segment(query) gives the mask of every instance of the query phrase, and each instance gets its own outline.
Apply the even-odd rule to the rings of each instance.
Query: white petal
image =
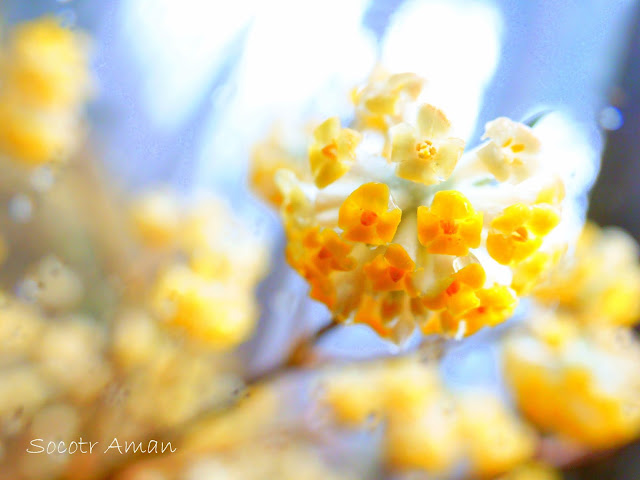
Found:
[[[447,138],[437,145],[437,152],[433,159],[434,165],[434,169],[438,177],[442,180],[446,180],[453,172],[463,152],[465,143],[462,139],[456,138]]]
[[[499,181],[506,181],[509,177],[511,172],[510,165],[509,166],[502,150],[492,141],[491,141],[477,151],[477,155],[480,160],[495,177]]]
[[[401,162],[416,158],[417,156],[416,150],[417,138],[415,128],[410,125],[405,123],[402,123],[391,128],[390,133],[392,139],[391,156],[391,162]]]
[[[444,137],[449,132],[451,125],[445,114],[442,111],[431,105],[425,104],[419,109],[417,120],[418,127],[421,136],[430,140]]]

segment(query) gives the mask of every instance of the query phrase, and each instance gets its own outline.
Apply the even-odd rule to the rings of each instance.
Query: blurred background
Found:
[[[640,81],[640,3],[632,0],[541,0],[536,2],[509,0],[480,1],[338,0],[236,0],[232,2],[187,0],[41,1],[2,0],[0,6],[4,22],[12,24],[49,13],[91,34],[97,94],[90,108],[90,142],[122,189],[135,191],[162,182],[180,190],[211,189],[228,198],[236,210],[256,225],[256,234],[272,238],[277,253],[281,240],[276,218],[248,193],[245,180],[251,145],[266,134],[275,120],[299,121],[347,111],[348,99],[339,95],[365,79],[378,62],[392,71],[413,71],[427,78],[464,137],[477,144],[486,121],[501,115],[521,120],[549,110],[562,112],[576,135],[572,148],[585,153],[585,177],[593,181],[599,164],[600,173],[591,194],[589,215],[601,225],[620,225],[640,239],[640,223],[635,212],[640,202]],[[637,479],[640,447],[634,444],[614,456],[607,456],[570,472],[570,478]],[[277,262],[267,285],[296,281],[286,267]],[[322,311],[308,304],[303,310],[310,323],[321,321]],[[274,362],[272,350],[261,355],[258,343],[256,362]],[[269,346],[289,329],[283,320],[279,332],[270,332]],[[270,305],[263,290],[264,310],[271,316],[283,305]],[[351,340],[344,338],[340,348],[347,349]]]

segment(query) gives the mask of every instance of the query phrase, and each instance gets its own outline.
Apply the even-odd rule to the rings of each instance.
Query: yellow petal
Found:
[[[491,223],[491,227],[506,234],[513,232],[519,227],[525,224],[529,219],[531,215],[531,211],[529,207],[521,203],[517,203],[504,209],[501,215],[495,218]]]
[[[543,205],[534,205],[531,209],[531,217],[528,224],[531,230],[535,235],[542,236],[546,235],[557,226],[560,221],[560,217],[556,210],[549,205],[541,204]]]
[[[319,125],[314,131],[314,137],[315,141],[321,148],[331,143],[336,139],[339,134],[340,130],[340,119],[337,117],[331,117]]]

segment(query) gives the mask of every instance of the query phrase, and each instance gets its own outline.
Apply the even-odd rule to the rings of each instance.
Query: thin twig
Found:
[[[338,327],[339,323],[333,320],[313,333],[311,336],[305,337],[299,340],[290,348],[288,353],[284,360],[268,369],[251,376],[247,380],[248,385],[265,382],[281,375],[291,370],[309,366],[313,360],[313,350],[319,342]]]

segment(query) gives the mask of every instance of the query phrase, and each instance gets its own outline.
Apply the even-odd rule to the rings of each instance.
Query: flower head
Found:
[[[388,75],[377,72],[368,84],[354,93],[354,121],[343,127],[336,117],[329,118],[315,130],[311,143],[308,172],[300,170],[295,162],[275,174],[281,197],[279,206],[287,238],[287,260],[310,285],[310,296],[326,305],[337,322],[367,324],[379,334],[399,343],[419,327],[423,333],[462,337],[487,326],[493,326],[507,319],[515,308],[519,296],[532,291],[543,277],[541,265],[520,266],[535,252],[555,258],[555,252],[563,251],[563,238],[547,234],[559,223],[564,190],[561,174],[543,178],[533,177],[527,188],[517,189],[487,179],[487,168],[476,151],[463,155],[464,142],[450,135],[453,129],[444,112],[429,102],[421,101],[423,82],[413,74]],[[531,133],[500,120],[487,128],[492,140],[504,135],[512,136],[510,152],[533,153],[539,140],[525,136]]]

